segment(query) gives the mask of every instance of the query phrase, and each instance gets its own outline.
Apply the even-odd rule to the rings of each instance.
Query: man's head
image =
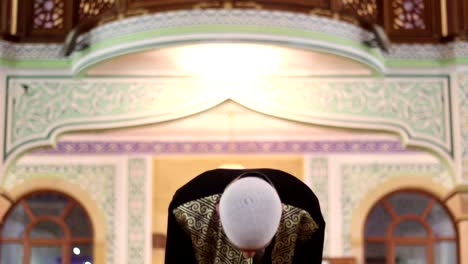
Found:
[[[265,248],[270,243],[277,231],[281,219],[282,207],[281,201],[278,194],[273,186],[269,182],[257,177],[245,177],[236,180],[227,186],[221,197],[219,205],[219,214],[222,226],[225,233],[232,244],[242,251],[247,252],[248,257],[253,255],[248,252],[254,252]]]

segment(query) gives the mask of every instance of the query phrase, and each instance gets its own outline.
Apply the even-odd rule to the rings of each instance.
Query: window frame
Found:
[[[366,216],[363,232],[364,242],[364,263],[367,263],[367,243],[382,243],[385,248],[385,264],[395,264],[396,250],[396,246],[401,245],[420,245],[426,247],[426,252],[427,264],[434,264],[435,256],[435,248],[438,242],[445,241],[451,241],[455,242],[457,254],[457,261],[460,261],[460,255],[459,236],[454,216],[443,202],[434,195],[425,191],[417,189],[401,189],[387,194],[374,203]],[[398,214],[390,203],[389,198],[402,193],[409,193],[423,195],[430,199],[421,215],[413,214]],[[433,208],[438,203],[445,211],[454,228],[454,236],[438,236],[434,233],[433,228],[427,218]],[[389,215],[391,219],[388,225],[384,236],[367,236],[366,232],[370,219],[371,214],[378,206],[382,206]],[[420,237],[410,236],[409,237],[395,236],[393,233],[398,224],[408,220],[420,222],[428,234],[424,237]]]
[[[60,246],[62,249],[62,264],[70,264],[72,255],[72,246],[78,244],[84,244],[89,245],[92,251],[92,258],[95,259],[94,244],[95,231],[89,213],[84,206],[80,204],[77,200],[66,194],[60,191],[54,190],[36,190],[20,197],[9,209],[4,216],[0,223],[0,245],[5,244],[10,244],[22,245],[23,253],[23,264],[29,264],[33,247],[38,246]],[[28,204],[28,199],[39,194],[50,194],[59,195],[67,199],[66,205],[59,216],[49,214],[47,215],[35,215]],[[4,225],[11,214],[18,206],[21,206],[24,210],[30,222],[25,226],[22,236],[18,238],[6,238],[2,237]],[[75,207],[79,207],[84,213],[90,229],[90,233],[89,236],[77,237],[73,237],[71,230],[66,221],[67,218]],[[33,228],[39,223],[48,221],[53,222],[59,226],[63,232],[63,238],[31,238],[30,234]]]

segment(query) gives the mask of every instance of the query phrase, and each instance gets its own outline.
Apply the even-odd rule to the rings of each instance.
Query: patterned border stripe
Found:
[[[460,126],[462,145],[463,172],[463,176],[465,180],[468,180],[468,72],[464,72],[459,74],[458,79],[459,93],[458,102],[460,110]]]
[[[92,141],[64,141],[58,142],[54,148],[37,150],[32,154],[41,155],[82,154],[190,154],[233,153],[419,153],[415,150],[406,149],[399,141],[383,140],[377,141],[283,141],[279,142],[275,141],[265,141],[261,142],[253,141],[229,142],[223,141],[209,141],[203,142],[181,141],[168,142],[162,141],[138,141],[116,142]]]
[[[141,264],[145,263],[145,230],[146,222],[145,224],[146,200],[146,187],[145,189],[146,181],[146,163],[144,159],[130,159],[128,163],[128,231],[128,255],[126,264]]]
[[[319,200],[322,213],[326,223],[329,223],[329,199],[328,180],[329,175],[328,166],[328,158],[324,157],[318,157],[316,158],[311,158],[309,162],[310,162],[310,172],[311,188],[314,192]],[[325,230],[324,255],[327,256],[330,254],[329,233],[330,228],[326,228]]]

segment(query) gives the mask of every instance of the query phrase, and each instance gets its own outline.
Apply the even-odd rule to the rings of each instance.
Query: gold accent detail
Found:
[[[233,7],[233,3],[230,1],[227,1],[223,2],[223,8],[226,9],[232,9]]]
[[[218,6],[216,3],[212,2],[202,2],[195,4],[191,7],[194,9],[206,9],[215,7],[219,7]]]
[[[278,231],[275,240],[275,246],[272,253],[272,263],[278,264],[283,263],[293,263],[294,257],[294,250],[297,244],[310,239],[311,237],[319,227],[307,211],[290,205],[285,205],[283,208],[283,213]]]
[[[0,222],[1,224],[4,220],[4,216],[5,216],[7,212],[14,203],[14,201],[12,197],[6,193],[4,189],[0,187]]]
[[[146,9],[130,9],[126,11],[125,16],[136,16],[148,14],[150,12]]]
[[[446,0],[441,0],[441,6],[440,10],[441,14],[441,32],[442,36],[447,36],[448,34],[448,21],[447,8],[447,4]]]
[[[340,20],[356,25],[359,25],[360,24],[358,19],[355,17],[354,17],[347,15],[342,15],[344,16],[340,16]]]
[[[10,32],[12,35],[16,35],[17,33],[17,28],[18,10],[18,0],[14,0],[12,1],[11,10],[11,15],[12,13],[11,19]]]
[[[176,220],[190,236],[192,241],[196,258],[198,263],[213,263],[236,264],[240,263],[244,264],[251,263],[252,259],[247,259],[243,257],[242,253],[231,244],[224,233],[216,211],[216,205],[220,198],[220,194],[217,194],[185,203],[173,210]],[[294,256],[294,249],[296,245],[311,238],[319,227],[307,211],[290,205],[284,205],[283,212],[280,225],[275,240],[275,244],[272,254],[272,263],[277,264],[289,264],[293,262]]]
[[[236,7],[247,8],[258,9],[262,9],[262,5],[257,3],[253,1],[238,1],[240,2],[236,2]]]
[[[323,9],[319,8],[314,8],[309,11],[309,14],[316,15],[332,17],[333,16],[333,12],[330,10]]]

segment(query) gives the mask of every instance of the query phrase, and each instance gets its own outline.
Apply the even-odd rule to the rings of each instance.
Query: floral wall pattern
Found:
[[[178,116],[184,116],[204,110],[229,99],[260,112],[303,122],[338,126],[381,129],[394,131],[402,134],[418,144],[430,145],[438,152],[447,157],[452,157],[453,151],[449,108],[451,103],[450,91],[447,76],[428,76],[424,77],[352,78],[329,79],[311,78],[276,78],[272,80],[262,80],[257,83],[256,89],[214,89],[200,80],[189,78],[123,78],[118,81],[104,78],[76,79],[56,78],[11,78],[8,82],[6,103],[7,119],[5,130],[7,134],[4,140],[4,159],[10,160],[22,150],[40,144],[49,144],[56,134],[70,130],[118,127],[170,120]],[[289,92],[293,88],[294,93]]]
[[[460,112],[460,126],[462,141],[462,158],[463,169],[462,174],[465,181],[468,181],[468,72],[463,72],[458,74],[459,98],[459,103],[458,101]]]
[[[128,224],[128,254],[126,263],[131,264],[141,264],[145,263],[145,254],[148,249],[145,247],[146,225],[146,220],[145,213],[151,208],[147,208],[146,187],[147,186],[146,177],[148,173],[146,169],[147,164],[145,159],[131,158],[128,162]]]
[[[325,221],[327,224],[329,219],[328,202],[328,159],[325,157],[314,157],[309,160],[309,168],[310,186],[312,190],[316,195],[319,200],[321,209]],[[328,236],[329,238],[328,232],[329,228],[326,228],[325,232],[326,232],[325,236],[324,253],[325,257],[329,254],[329,250],[330,246]]]

